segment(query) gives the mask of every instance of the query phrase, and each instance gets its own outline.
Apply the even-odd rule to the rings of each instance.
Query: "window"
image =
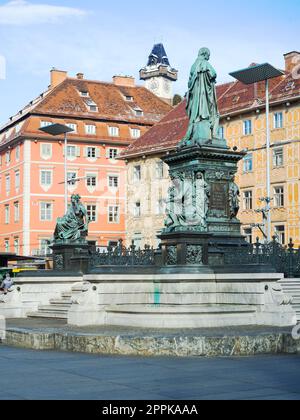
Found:
[[[40,126],[40,128],[43,128],[53,125],[53,123],[48,121],[41,121]]]
[[[43,221],[52,221],[53,209],[53,204],[51,203],[42,202],[41,204],[40,202],[40,220]]]
[[[165,214],[165,201],[163,199],[159,199],[157,202],[157,209],[156,211],[157,215],[161,215]]]
[[[279,243],[283,245],[285,245],[285,230],[285,226],[275,226],[275,234]]]
[[[136,139],[139,138],[140,138],[141,134],[141,130],[139,129],[131,129],[131,137]]]
[[[133,96],[126,95],[125,98],[125,100],[129,102],[133,102],[134,99]]]
[[[74,186],[76,185],[76,181],[72,181],[72,180],[76,180],[77,178],[77,173],[75,172],[68,172],[67,175],[68,185],[70,186]]]
[[[11,161],[11,152],[9,151],[7,151],[5,155],[5,160],[6,164],[9,164]]]
[[[244,194],[244,210],[252,210],[253,208],[253,195],[252,191],[245,191]]]
[[[20,173],[21,172],[17,171],[15,173],[15,188],[18,192],[20,188]]]
[[[17,134],[19,133],[23,125],[23,123],[20,123],[16,125],[15,130]]]
[[[5,183],[6,193],[9,194],[10,192],[10,177],[8,174],[5,179]]]
[[[118,188],[119,186],[119,177],[114,175],[110,175],[108,181],[109,187],[112,188]]]
[[[50,187],[52,184],[52,171],[46,170],[42,170],[40,173],[40,185],[44,187]]]
[[[283,148],[275,148],[273,152],[273,163],[274,167],[282,167],[284,164],[284,153]]]
[[[136,218],[140,218],[141,216],[141,204],[140,202],[136,202],[134,208],[134,217]]]
[[[45,159],[48,159],[52,157],[52,145],[50,144],[41,144],[41,157]]]
[[[156,163],[156,178],[159,179],[163,179],[164,177],[164,163],[161,161]]]
[[[73,133],[77,133],[77,124],[71,123],[67,123],[66,126],[73,130]]]
[[[120,217],[120,213],[119,206],[109,206],[108,211],[108,215],[109,223],[113,223],[118,224],[119,222]]]
[[[19,144],[16,148],[16,161],[19,161],[20,159],[20,146]]]
[[[97,220],[97,206],[95,205],[87,205],[87,212],[88,218],[90,222],[96,222]]]
[[[244,234],[246,238],[246,241],[251,244],[253,243],[252,234],[252,229],[250,228],[245,228],[244,230]]]
[[[50,239],[46,238],[42,238],[41,240],[40,238],[40,255],[42,256],[46,256],[51,254],[52,252],[49,246],[50,244]]]
[[[117,127],[110,127],[108,128],[109,134],[109,136],[114,137],[118,137],[119,135],[119,128]]]
[[[143,111],[139,109],[135,109],[135,115],[138,117],[142,117],[144,115]]]
[[[89,97],[89,92],[87,91],[80,91],[80,95],[83,97]]]
[[[134,182],[138,182],[141,181],[141,166],[139,165],[134,167],[134,172],[133,176]]]
[[[250,120],[245,120],[243,124],[244,130],[244,134],[245,136],[253,134],[252,133],[252,121]]]
[[[245,173],[254,171],[253,170],[253,154],[248,154],[244,159],[243,169]]]
[[[19,202],[15,202],[14,205],[14,220],[15,222],[19,222],[20,220],[20,209]]]
[[[6,239],[4,242],[4,244],[5,252],[9,252],[10,246],[9,239]]]
[[[86,178],[86,183],[87,187],[96,187],[97,185],[97,175],[93,174],[88,174]]]
[[[283,128],[283,113],[281,112],[276,112],[278,113],[274,113],[274,129],[279,129]]]
[[[280,186],[281,187],[275,187],[274,190],[274,203],[275,207],[284,207],[285,200],[284,199],[284,187]]]
[[[97,158],[97,149],[94,147],[87,147],[86,152],[87,158],[93,158],[93,159]]]
[[[9,224],[10,222],[10,209],[9,205],[5,205],[5,224]]]
[[[14,251],[16,255],[17,253],[17,256],[20,252],[20,249],[19,238],[15,238],[14,241]]]
[[[118,154],[118,149],[109,149],[108,152],[108,158],[112,160],[115,160],[117,158]]]
[[[136,233],[134,234],[133,243],[136,248],[137,249],[141,249],[142,243],[142,234],[140,233]]]
[[[67,157],[73,159],[71,158],[76,158],[78,155],[78,149],[80,150],[80,148],[75,147],[77,146],[67,146]]]
[[[220,139],[224,139],[225,134],[225,130],[223,126],[220,126],[219,129],[219,137]]]
[[[96,135],[96,126],[94,125],[86,125],[85,128],[86,134],[91,135]]]
[[[97,105],[91,104],[93,105],[89,105],[89,110],[92,112],[98,112],[98,109]]]

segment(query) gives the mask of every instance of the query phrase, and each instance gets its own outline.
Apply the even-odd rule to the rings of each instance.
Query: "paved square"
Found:
[[[215,359],[193,358],[151,358],[100,356],[53,352],[40,352],[0,346],[0,399],[59,400],[63,399],[74,400],[182,400],[220,399],[225,400],[247,399],[300,400],[300,356],[260,356],[253,358],[219,358]]]

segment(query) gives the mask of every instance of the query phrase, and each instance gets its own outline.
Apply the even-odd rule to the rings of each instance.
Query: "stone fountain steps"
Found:
[[[64,298],[62,299],[51,299],[50,302],[51,305],[64,306],[68,306],[72,304],[72,300],[70,299]]]
[[[51,299],[48,305],[42,305],[38,307],[38,311],[28,313],[27,316],[29,318],[40,318],[49,319],[68,320],[68,312],[72,304],[71,296],[71,292],[63,292],[60,299]]]
[[[148,328],[167,328],[171,329],[186,328],[211,328],[218,327],[256,325],[256,307],[245,305],[201,305],[193,306],[145,305],[118,305],[106,308],[106,321],[107,325],[116,326],[118,325],[136,327],[138,328],[147,325]]]
[[[297,319],[300,323],[300,279],[287,279],[282,281],[281,282],[281,283],[283,290],[285,294],[292,298],[292,305],[293,309],[296,311],[297,317]]]

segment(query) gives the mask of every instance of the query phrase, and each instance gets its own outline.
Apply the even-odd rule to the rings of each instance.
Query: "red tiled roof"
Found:
[[[158,122],[172,107],[154,95],[147,89],[139,86],[133,87],[124,87],[108,83],[67,78],[63,83],[54,89],[52,94],[48,95],[35,109],[35,113],[58,115],[78,116],[95,119],[135,121],[139,123],[143,120],[146,124]],[[90,99],[98,106],[98,112],[90,112],[87,103]],[[142,118],[135,115],[135,109],[141,109],[144,114]],[[79,91],[85,91],[89,92],[89,97],[82,97]],[[133,96],[133,102],[125,100],[125,96]]]
[[[185,109],[187,102],[183,101],[157,124],[152,127],[147,133],[133,143],[122,153],[122,157],[127,158],[147,154],[158,153],[174,149],[186,133],[188,125],[188,119]],[[222,117],[245,111],[249,111],[265,105],[265,83],[263,82],[251,85],[245,85],[237,81],[236,82],[228,83],[217,86],[217,91],[219,110]],[[285,101],[300,96],[300,79],[294,79],[292,74],[284,74],[286,75],[270,80],[270,96],[271,104],[280,101]]]
[[[53,89],[47,91],[29,104],[6,124],[0,130],[0,144],[7,144],[17,136],[34,135],[41,134],[37,123],[29,124],[24,122],[31,116],[44,116],[48,119],[63,118],[71,122],[74,117],[76,123],[79,119],[97,122],[122,122],[129,124],[133,127],[142,127],[142,131],[147,129],[157,122],[173,108],[145,88],[140,86],[130,87],[119,86],[111,83],[83,80],[79,79],[67,78],[66,80]],[[97,106],[97,112],[89,111],[88,100]],[[101,132],[101,139],[104,140],[108,138],[107,133],[99,127],[99,132]],[[126,135],[118,140],[128,142],[132,140]],[[143,110],[143,116],[136,116],[135,110]],[[85,91],[89,93],[88,97],[81,96],[80,91]],[[133,101],[126,101],[125,96],[133,97]],[[17,133],[16,127],[22,120],[22,122]]]

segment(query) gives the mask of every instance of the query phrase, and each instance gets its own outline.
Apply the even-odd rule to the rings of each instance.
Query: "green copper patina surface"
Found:
[[[54,234],[54,243],[80,243],[85,242],[88,235],[88,226],[89,222],[86,208],[84,206],[81,202],[81,197],[78,195],[72,195],[71,200],[71,204],[66,215],[62,218],[58,218],[56,228]]]
[[[217,74],[215,70],[209,62],[210,56],[210,50],[207,48],[200,49],[198,57],[191,69],[188,86],[187,103],[187,112],[189,119],[189,126],[185,137],[182,142],[182,146],[188,146],[205,144],[210,140],[219,139],[219,114],[217,102],[216,85]]]

